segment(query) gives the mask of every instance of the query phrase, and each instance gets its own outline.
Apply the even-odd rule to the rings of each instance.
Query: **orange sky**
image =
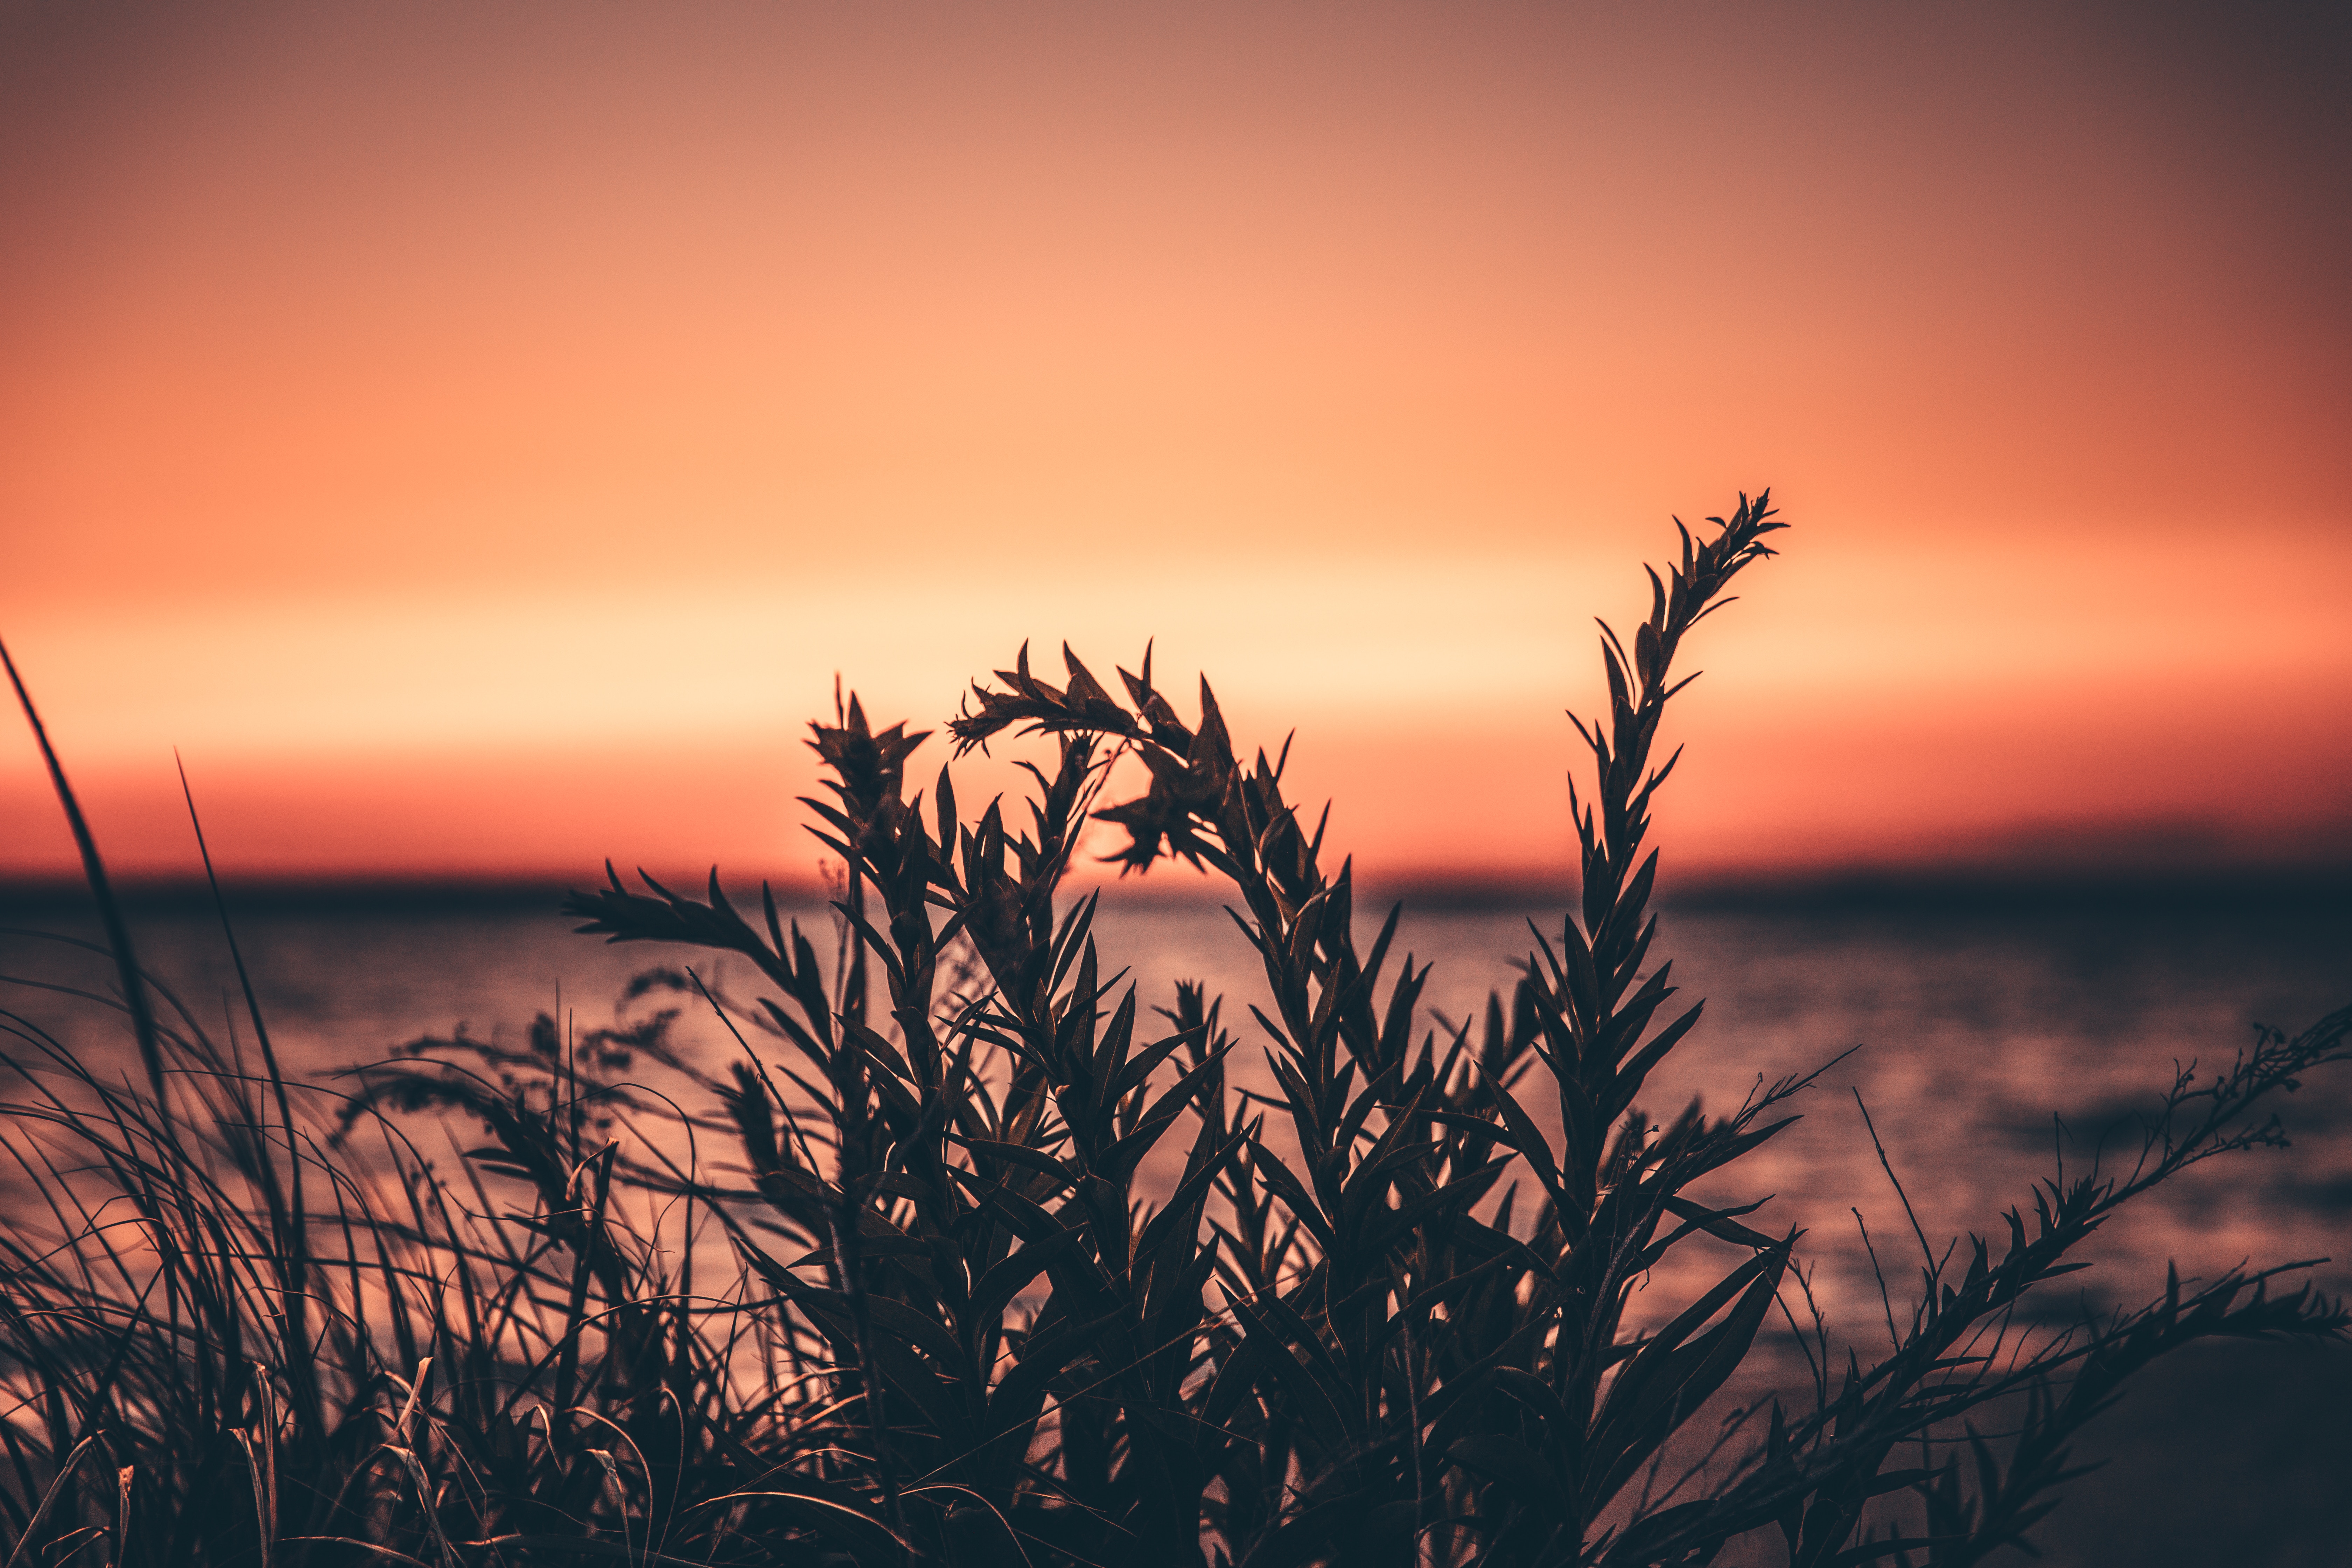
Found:
[[[1760,868],[2146,855],[2273,859],[2352,841],[2352,465],[2345,24],[2291,9],[1805,6],[1160,6],[444,4],[179,7],[13,2],[0,27],[0,623],[118,864],[151,875],[189,867],[170,752],[185,755],[222,859],[243,873],[579,873],[600,860],[806,870],[789,799],[810,783],[800,730],[842,671],[880,715],[933,722],[1024,637],[1128,663],[1156,635],[1162,674],[1207,668],[1243,732],[1273,742],[1295,724],[1301,793],[1338,797],[1334,833],[1383,870],[1513,869],[1565,861],[1566,705],[1593,694],[1591,614],[1628,615],[1670,529],[1769,482],[1797,530],[1701,640],[1668,840],[1687,866]],[[0,872],[63,871],[71,853],[24,738],[0,745]]]

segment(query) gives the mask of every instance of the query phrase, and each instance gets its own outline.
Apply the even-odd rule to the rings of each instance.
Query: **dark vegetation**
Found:
[[[2053,1333],[2030,1309],[2116,1208],[2205,1158],[2280,1142],[2267,1100],[2345,1049],[2352,1010],[2171,1084],[2125,1161],[2043,1179],[1984,1237],[1933,1247],[1886,1308],[1893,1350],[1864,1363],[1821,1321],[1794,1257],[1801,1237],[1723,1197],[1742,1157],[1787,1125],[1795,1080],[1761,1087],[1726,1114],[1646,1110],[1644,1080],[1696,1024],[1652,946],[1649,805],[1674,763],[1652,753],[1683,642],[1780,526],[1762,496],[1680,547],[1629,646],[1603,628],[1609,711],[1582,731],[1597,769],[1575,812],[1582,897],[1469,1026],[1432,1027],[1391,910],[1360,944],[1351,881],[1284,795],[1281,762],[1236,751],[1205,682],[1189,721],[1143,667],[1110,689],[1071,656],[1060,686],[1017,662],[949,725],[957,750],[1043,736],[1027,805],[964,816],[945,767],[927,797],[907,788],[920,734],[872,727],[854,699],[815,734],[830,795],[809,804],[843,874],[826,948],[776,912],[619,880],[567,904],[589,931],[748,960],[759,994],[739,1002],[684,966],[648,973],[643,993],[719,1014],[743,1048],[714,1069],[668,1045],[675,1009],[568,1040],[546,1019],[519,1046],[435,1039],[323,1087],[286,1081],[248,985],[251,1057],[216,1042],[137,961],[59,772],[121,974],[120,1007],[138,1044],[138,1075],[109,1076],[11,1014],[8,1152],[31,1202],[10,1214],[0,1314],[2,1564],[1655,1564],[1762,1552],[1798,1564],[1978,1563],[2053,1507],[2075,1433],[2153,1358],[2206,1336],[2341,1337],[2337,1305],[2240,1272]],[[1230,883],[1238,933],[1261,956],[1273,1007],[1243,1022],[1192,984],[1148,993],[1097,962],[1091,899],[1057,896],[1089,819],[1125,828],[1128,870],[1178,856]],[[1768,1330],[1802,1352],[1806,1394],[1787,1400],[1738,1379]],[[420,1111],[478,1131],[462,1160],[436,1166],[405,1132]],[[1255,1095],[1229,1079],[1239,1034],[1261,1040],[1273,1089]],[[1141,795],[1098,805],[1118,758],[1149,773]],[[647,1087],[647,1064],[690,1087],[691,1103]],[[1661,1312],[1668,1284],[1703,1284]]]

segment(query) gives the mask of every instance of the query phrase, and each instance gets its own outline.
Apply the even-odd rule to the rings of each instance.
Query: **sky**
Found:
[[[2273,5],[1434,5],[165,4],[0,0],[0,626],[118,870],[171,878],[196,865],[173,762],[184,760],[223,869],[244,877],[585,877],[603,862],[814,876],[794,799],[814,783],[804,722],[830,711],[836,673],[878,718],[934,727],[1022,644],[1132,668],[1149,638],[1165,687],[1207,673],[1242,740],[1292,748],[1295,795],[1334,802],[1331,837],[1376,875],[1549,876],[1570,862],[1568,720],[1599,694],[1592,619],[1645,608],[1641,563],[1768,484],[1791,531],[1689,649],[1703,676],[1669,722],[1688,752],[1659,815],[1670,869],[1753,874],[1928,867],[2274,865],[2352,858],[2352,289],[2346,289],[2352,26],[2339,7]],[[70,846],[25,731],[0,736],[0,876],[67,874]]]

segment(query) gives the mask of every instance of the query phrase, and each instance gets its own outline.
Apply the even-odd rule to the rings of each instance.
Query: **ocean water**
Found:
[[[1760,1082],[1830,1066],[1791,1106],[1802,1119],[1709,1189],[1723,1202],[1770,1199],[1749,1225],[1796,1227],[1833,1328],[1868,1354],[1886,1335],[1873,1251],[1898,1316],[1917,1285],[1922,1246],[1863,1124],[1865,1107],[1931,1249],[1972,1231],[2000,1244],[2003,1209],[2031,1204],[2032,1183],[2056,1171],[2126,1167],[2139,1146],[2135,1117],[2154,1106],[2179,1067],[2208,1074],[2249,1043],[2257,1022],[2295,1032],[2352,999],[2352,909],[2157,899],[2039,908],[2025,900],[1963,906],[1799,904],[1665,910],[1655,949],[1686,1001],[1706,999],[1705,1020],[1655,1080],[1646,1109],[1669,1117],[1691,1099],[1727,1110]],[[515,1038],[542,1011],[583,1029],[609,1022],[633,973],[684,958],[726,991],[756,993],[748,963],[579,936],[547,907],[486,902],[478,906],[261,908],[237,924],[282,1058],[294,1076],[320,1081],[425,1034]],[[2278,1108],[2294,1146],[2213,1161],[2124,1212],[2086,1253],[2097,1265],[2044,1300],[2046,1318],[2160,1293],[2168,1262],[2192,1279],[2240,1264],[2326,1258],[2311,1274],[2326,1289],[2352,1289],[2352,1063],[2315,1075]],[[1145,1005],[1172,1004],[1174,980],[1197,979],[1222,994],[1245,1083],[1260,1047],[1245,1004],[1265,1000],[1255,957],[1217,905],[1110,896],[1097,924],[1107,964],[1130,969]],[[1397,947],[1433,965],[1429,1026],[1475,1015],[1490,988],[1507,989],[1531,942],[1528,921],[1556,931],[1557,910],[1456,907],[1408,911]],[[2104,1442],[2121,1453],[2170,1419],[2200,1443],[2275,1441],[2263,1402],[2321,1373],[2199,1359]],[[215,916],[192,909],[142,914],[133,927],[145,961],[218,1038],[245,1031]],[[88,1061],[133,1065],[128,1036],[114,1015],[63,994],[12,984],[0,1005],[44,1023]],[[109,978],[94,955],[13,933],[0,937],[0,974],[105,992]],[[2352,1453],[2341,1401],[2307,1412],[2294,1449],[2263,1471],[2275,1480],[2318,1452]],[[740,1047],[698,1007],[681,1016],[677,1036],[691,1056],[718,1068]],[[1662,1307],[1706,1281],[1687,1270],[1652,1283]],[[90,935],[87,921],[66,911],[8,922]],[[791,912],[827,947],[832,917],[814,904]],[[2169,1446],[2101,1487],[2156,1474]]]
[[[1751,1224],[1802,1225],[1825,1265],[1860,1254],[1857,1206],[1889,1270],[1915,1268],[1919,1247],[1863,1125],[1866,1109],[1931,1242],[1990,1227],[2063,1157],[2071,1174],[2098,1158],[2110,1169],[2137,1148],[2133,1116],[2154,1105],[2179,1064],[2223,1065],[2260,1022],[2294,1032],[2352,998],[2352,911],[2156,901],[2064,908],[1801,905],[1664,911],[1654,952],[1672,963],[1678,1005],[1704,999],[1704,1021],[1654,1079],[1644,1106],[1664,1118],[1696,1097],[1711,1112],[1727,1110],[1761,1081],[1832,1065],[1790,1106],[1802,1120],[1739,1165],[1724,1198],[1772,1198]],[[330,905],[248,910],[236,922],[281,1057],[297,1078],[378,1059],[422,1035],[515,1037],[542,1011],[583,1029],[614,1022],[629,977],[658,963],[689,963],[727,991],[756,994],[751,965],[737,958],[581,936],[548,906],[486,901],[478,907]],[[2099,1274],[2121,1296],[2160,1286],[2166,1258],[2206,1275],[2245,1258],[2312,1258],[2343,1250],[2352,1210],[2352,1063],[2279,1102],[2295,1147],[2216,1161],[2115,1225]],[[1255,955],[1215,903],[1107,897],[1097,924],[1106,969],[1127,968],[1145,1006],[1172,1005],[1174,980],[1197,979],[1223,996],[1241,1081],[1265,1084],[1250,1004],[1268,1005]],[[1532,944],[1531,921],[1557,937],[1559,910],[1495,907],[1407,910],[1396,948],[1433,967],[1425,1027],[1475,1016],[1490,989],[1507,990]],[[216,916],[194,906],[134,919],[141,955],[217,1039],[246,1033]],[[87,1060],[131,1059],[127,1035],[114,1015],[56,994],[14,985],[8,1005],[52,1026]],[[13,934],[0,938],[0,974],[109,990],[109,967],[96,957]],[[714,1016],[697,1006],[681,1017],[677,1037],[696,1060],[721,1065],[739,1050]],[[4,922],[90,937],[90,922],[67,910]],[[821,904],[788,910],[828,952],[834,924]],[[2352,1285],[2352,1267],[2327,1266],[2322,1278]],[[1545,1118],[1544,1092],[1532,1083],[1521,1096]]]

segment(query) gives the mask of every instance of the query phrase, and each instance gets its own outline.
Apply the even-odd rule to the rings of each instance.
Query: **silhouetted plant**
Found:
[[[927,802],[906,784],[922,734],[872,727],[854,697],[814,731],[829,793],[807,803],[842,869],[832,963],[764,889],[758,910],[619,880],[567,902],[590,932],[738,954],[762,987],[747,1005],[689,969],[649,971],[630,993],[671,1002],[635,1023],[569,1040],[543,1016],[517,1047],[462,1037],[418,1041],[302,1116],[249,1006],[264,1069],[249,1075],[137,963],[86,829],[79,832],[148,1081],[114,1082],[18,1017],[12,1152],[49,1215],[10,1226],[0,1322],[12,1568],[98,1552],[113,1563],[844,1563],[1624,1565],[1707,1562],[1740,1535],[1778,1535],[1791,1563],[1973,1563],[2031,1529],[2071,1475],[2068,1443],[2124,1380],[2170,1348],[2209,1335],[2340,1336],[2337,1305],[2242,1272],[2055,1335],[2022,1332],[2017,1310],[2121,1205],[2212,1155],[2281,1141],[2265,1102],[2346,1049],[2351,1009],[2294,1038],[2269,1033],[2217,1079],[2178,1078],[2129,1172],[2042,1182],[2006,1234],[1935,1257],[1891,1355],[1842,1366],[1792,1258],[1799,1237],[1690,1194],[1789,1125],[1790,1079],[1718,1115],[1648,1113],[1646,1081],[1697,1023],[1654,952],[1649,805],[1675,763],[1652,756],[1682,643],[1781,525],[1759,495],[1659,574],[1630,648],[1603,626],[1609,712],[1580,727],[1596,774],[1572,799],[1582,898],[1475,1026],[1432,1028],[1394,908],[1359,948],[1351,867],[1328,871],[1272,761],[1236,751],[1206,681],[1188,723],[1143,664],[1112,692],[1070,653],[1058,687],[1018,658],[950,722],[957,751],[1043,736],[1024,822],[995,801],[967,819],[944,766]],[[1098,962],[1095,898],[1060,892],[1089,819],[1124,828],[1123,869],[1177,856],[1227,881],[1273,1003],[1255,1014],[1275,1095],[1237,1089],[1222,1001],[1182,981],[1158,1008]],[[1812,1394],[1796,1408],[1732,1383],[1775,1313],[1807,1348]],[[1629,1324],[1628,1294],[1672,1253],[1726,1249],[1681,1308]],[[401,1118],[425,1110],[478,1122],[490,1141],[444,1173],[400,1135]],[[668,1043],[683,1005],[712,1008],[743,1049],[715,1075]],[[1145,769],[1142,795],[1097,809],[1120,758]],[[702,1098],[685,1107],[631,1076],[649,1060]]]

